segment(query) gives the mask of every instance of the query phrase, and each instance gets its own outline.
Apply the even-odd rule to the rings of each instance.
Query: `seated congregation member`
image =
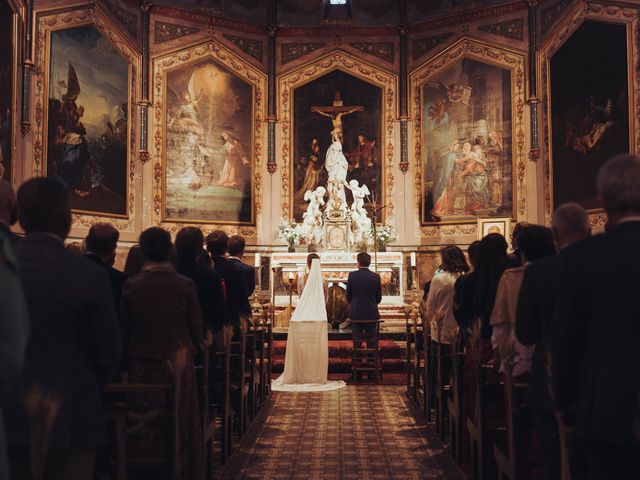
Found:
[[[34,178],[25,182],[18,191],[19,221],[28,235],[16,249],[31,326],[31,333],[27,345],[24,373],[4,404],[8,443],[12,446],[11,459],[14,478],[29,478],[30,425],[34,422],[37,429],[45,429],[46,421],[41,414],[33,413],[36,408],[53,412],[45,470],[45,478],[86,480],[93,479],[96,447],[107,442],[100,395],[101,386],[110,380],[121,360],[121,341],[108,278],[104,269],[65,248],[63,243],[70,229],[71,219],[67,191],[58,181],[45,178]],[[33,410],[26,412],[27,403]]]
[[[195,286],[192,280],[179,274],[169,261],[172,247],[170,234],[162,228],[152,227],[141,233],[140,246],[145,262],[140,274],[128,279],[125,284],[122,296],[121,322],[130,383],[180,384],[179,401],[180,434],[185,478],[202,479],[204,473],[200,416],[198,406],[193,357],[199,350],[203,341],[203,325]],[[165,444],[170,439],[169,430],[161,425],[149,427],[142,434],[148,435],[138,441],[138,445],[158,449],[167,448],[172,451],[173,446]],[[149,395],[147,399],[136,402],[135,409],[145,412],[162,407],[164,399]],[[181,382],[176,381],[181,372]],[[154,441],[164,443],[155,445]]]
[[[116,256],[116,249],[119,236],[118,230],[111,223],[96,223],[90,229],[85,241],[85,251],[84,256],[103,268],[108,274],[116,309],[120,307],[120,300],[123,286],[127,277],[125,273],[113,268]]]
[[[202,231],[195,227],[185,227],[178,232],[175,243],[177,258],[176,270],[181,274],[192,279],[195,285],[202,314],[203,323],[205,328],[215,333],[224,327],[226,306],[222,278],[219,273],[210,268],[199,263],[199,258],[202,258],[202,249],[204,238]]]
[[[501,371],[515,378],[527,376],[531,368],[532,347],[522,345],[515,337],[516,312],[521,283],[528,264],[532,263],[555,254],[555,248],[551,231],[547,228],[539,225],[527,225],[521,231],[518,239],[519,253],[521,257],[521,266],[506,270],[501,277],[490,322],[493,328],[492,335],[492,344],[501,363]]]
[[[606,162],[597,175],[596,188],[608,218],[608,232],[576,243],[566,255],[554,317],[551,352],[552,376],[556,405],[563,425],[572,428],[586,452],[589,479],[638,478],[640,450],[640,370],[638,366],[638,347],[640,343],[640,318],[638,312],[638,288],[640,281],[640,156],[619,155]]]
[[[16,223],[18,219],[18,212],[15,192],[10,183],[4,180],[0,180],[0,232],[5,233],[10,243],[14,248],[23,238],[12,231],[11,231],[10,227]]]
[[[469,270],[464,254],[458,246],[447,246],[440,251],[441,263],[432,278],[426,306],[426,318],[430,329],[431,343],[429,350],[430,356],[429,362],[431,366],[429,378],[430,384],[431,404],[435,404],[436,362],[438,344],[443,350],[444,356],[449,359],[443,367],[443,376],[441,380],[443,384],[448,384],[451,366],[450,362],[449,351],[456,338],[457,326],[453,313],[454,286],[457,279]]]
[[[234,235],[228,239],[228,247],[229,259],[240,271],[242,275],[243,287],[243,300],[240,310],[240,314],[245,318],[251,318],[251,308],[249,300],[255,289],[255,268],[242,262],[242,258],[244,254],[245,246],[245,240],[242,236]]]
[[[545,479],[550,480],[560,479],[561,469],[559,435],[550,388],[549,367],[548,358],[553,329],[554,308],[565,259],[575,243],[590,236],[590,228],[588,216],[583,207],[573,202],[561,206],[553,213],[552,230],[556,247],[559,253],[528,265],[523,278],[517,305],[515,333],[518,340],[524,345],[535,345],[529,382],[528,403],[535,411],[535,427],[539,441],[542,465]]]
[[[465,334],[465,338],[467,329],[473,324],[473,296],[476,274],[477,255],[480,243],[477,239],[469,245],[468,250],[469,262],[471,267],[471,271],[459,277],[456,281],[454,287],[454,298],[452,310],[459,327]]]
[[[248,296],[245,293],[245,283],[243,275],[240,269],[236,266],[235,262],[225,257],[227,250],[229,238],[224,231],[218,230],[209,234],[206,238],[207,251],[211,254],[214,265],[214,269],[219,273],[224,281],[226,293],[226,310],[225,329],[221,330],[215,339],[217,345],[226,345],[231,339],[233,335],[239,333],[241,310]]]

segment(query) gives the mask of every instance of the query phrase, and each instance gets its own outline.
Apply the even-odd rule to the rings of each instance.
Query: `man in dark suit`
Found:
[[[44,478],[61,479],[93,479],[96,447],[107,441],[100,397],[101,386],[110,380],[120,361],[121,341],[107,275],[102,268],[65,248],[63,242],[70,230],[71,218],[67,192],[59,182],[45,178],[33,178],[23,184],[18,193],[19,218],[27,236],[16,249],[31,326],[23,375],[8,397],[5,406],[8,443],[12,448],[11,456],[12,468],[17,478],[29,469],[30,425],[44,429],[47,421],[41,412],[54,412]]]
[[[554,332],[552,342],[552,378],[560,420],[565,425],[574,426],[576,435],[586,450],[589,479],[637,478],[640,453],[640,370],[638,366],[638,350],[640,343],[640,318],[638,307],[638,288],[640,281],[640,156],[620,155],[608,160],[598,173],[596,185],[598,193],[608,217],[607,233],[595,236],[578,243],[566,255],[558,301],[554,314]]]
[[[552,223],[552,231],[559,254],[529,264],[526,268],[519,295],[516,318],[516,336],[523,345],[535,345],[528,391],[528,403],[535,411],[535,427],[538,435],[544,476],[547,480],[560,479],[561,472],[559,434],[550,387],[548,354],[553,331],[554,306],[565,259],[573,244],[588,237],[590,233],[589,217],[583,207],[573,202],[561,206],[554,212]]]
[[[226,304],[222,277],[219,273],[207,266],[199,264],[198,260],[203,252],[204,237],[202,231],[195,227],[185,227],[178,232],[175,243],[177,258],[176,270],[181,274],[192,279],[196,287],[204,325],[206,329],[211,331],[215,334],[223,328],[226,318]]]
[[[240,325],[241,309],[247,297],[245,290],[242,272],[237,267],[234,262],[225,257],[228,245],[228,237],[224,231],[218,230],[209,234],[206,239],[207,249],[212,256],[214,264],[214,268],[222,277],[225,283],[226,295],[226,310],[225,329],[220,332],[216,337],[216,344],[225,344],[231,340],[231,336],[238,331]]]
[[[381,281],[380,276],[369,269],[371,261],[371,257],[367,252],[362,252],[357,255],[358,270],[350,273],[347,282],[347,299],[350,305],[349,316],[349,320],[380,320],[380,315],[378,309],[378,305],[382,299]],[[361,325],[353,324],[352,328],[357,331],[373,331],[376,325]],[[372,347],[367,344],[367,349]]]
[[[123,286],[127,278],[126,274],[114,268],[113,265],[115,263],[117,242],[119,238],[119,232],[111,223],[96,223],[90,229],[85,241],[86,250],[84,256],[103,268],[107,273],[109,277],[116,312],[120,307],[120,302]]]
[[[18,212],[16,198],[14,190],[10,183],[0,179],[0,231],[6,234],[12,247],[16,247],[18,243],[22,240],[22,237],[11,231],[10,227],[16,223],[18,219]]]
[[[251,307],[249,302],[249,298],[253,293],[255,289],[255,268],[242,262],[242,258],[244,254],[245,246],[245,239],[239,235],[234,235],[229,238],[228,245],[229,260],[235,264],[242,274],[244,294],[246,295],[240,309],[241,315],[246,318],[251,318]]]

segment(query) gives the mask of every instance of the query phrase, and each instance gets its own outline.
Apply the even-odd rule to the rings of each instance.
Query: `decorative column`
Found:
[[[398,29],[400,36],[400,56],[399,60],[400,64],[399,87],[400,133],[400,169],[404,175],[409,169],[408,150],[408,104],[407,59],[408,30],[407,19],[407,7],[406,0],[400,0],[399,4],[400,14],[400,22]]]
[[[22,135],[25,136],[31,131],[30,106],[31,100],[31,75],[34,69],[34,64],[32,56],[33,50],[32,42],[33,18],[33,0],[27,0],[26,5],[25,32],[25,51],[21,53],[23,54],[22,91],[21,114],[21,125]]]
[[[277,117],[276,114],[276,88],[275,84],[276,78],[276,50],[277,22],[277,0],[269,0],[268,23],[267,31],[268,37],[268,113],[267,117],[268,129],[268,148],[267,169],[270,174],[274,174],[277,170],[276,155],[275,149],[276,145],[275,131]]]
[[[142,164],[149,160],[148,141],[148,109],[151,104],[149,94],[149,74],[150,60],[149,56],[150,44],[150,18],[152,2],[145,0],[141,0],[140,5],[142,13],[142,31],[141,86],[141,98],[138,104],[140,108],[140,133],[139,156]]]
[[[540,100],[537,96],[537,73],[536,62],[537,40],[537,20],[538,0],[527,0],[528,4],[529,49],[529,97],[527,101],[530,107],[530,134],[531,148],[529,154],[529,158],[534,161],[538,159],[540,154],[539,139],[538,106]]]

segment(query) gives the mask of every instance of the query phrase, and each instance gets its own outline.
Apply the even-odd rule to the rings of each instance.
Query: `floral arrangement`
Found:
[[[376,241],[379,247],[386,247],[387,244],[394,242],[397,238],[397,233],[395,229],[390,225],[385,224],[376,227]]]
[[[277,231],[277,238],[284,241],[288,244],[291,250],[295,244],[299,244],[301,242],[302,238],[298,224],[296,223],[294,219],[286,220],[283,219],[278,226]]]

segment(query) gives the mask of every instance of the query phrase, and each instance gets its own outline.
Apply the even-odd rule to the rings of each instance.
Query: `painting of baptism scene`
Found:
[[[422,223],[472,221],[481,216],[510,216],[513,208],[512,175],[512,129],[511,74],[508,70],[469,59],[465,59],[426,82],[423,88],[423,188]]]
[[[94,212],[106,215],[123,216],[127,213],[127,195],[129,119],[129,65],[93,25],[52,32],[51,37],[51,57],[49,79],[48,134],[46,167],[48,176],[56,178],[64,184],[68,191],[72,208],[85,212]]]
[[[226,68],[211,60],[206,60],[184,66],[167,73],[166,108],[166,180],[165,218],[170,220],[248,224],[253,223],[252,172],[252,86],[230,73]]]

